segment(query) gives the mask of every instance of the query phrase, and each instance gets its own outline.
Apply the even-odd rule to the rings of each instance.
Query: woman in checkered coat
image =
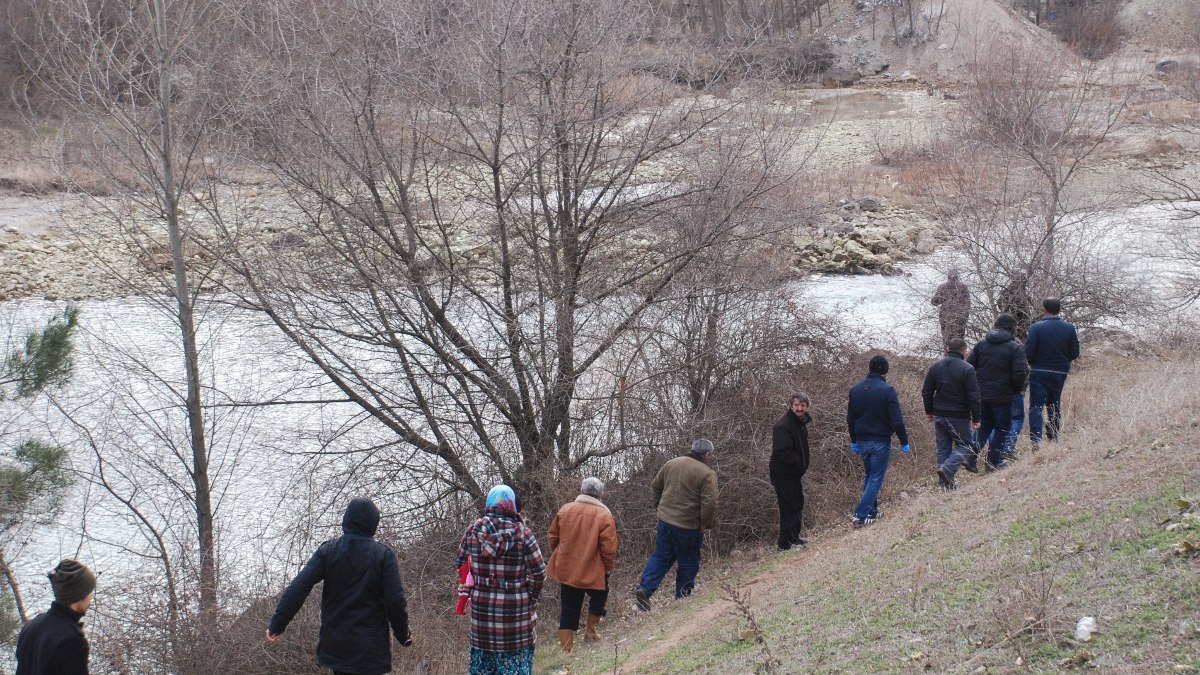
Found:
[[[537,602],[545,579],[546,567],[535,536],[517,512],[515,494],[509,486],[499,485],[489,491],[484,515],[468,528],[461,543],[455,567],[469,561],[474,584],[470,594],[471,616],[471,633],[470,674],[475,675],[532,675],[533,667]]]

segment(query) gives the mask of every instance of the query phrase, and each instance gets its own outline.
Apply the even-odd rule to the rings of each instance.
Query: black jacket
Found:
[[[973,422],[979,422],[981,414],[981,400],[978,382],[974,368],[966,362],[961,354],[949,351],[944,357],[931,366],[926,376],[922,390],[924,406],[926,414],[947,417],[970,417]]]
[[[864,441],[890,442],[892,434],[896,434],[901,444],[908,444],[908,439],[901,409],[895,389],[879,373],[869,373],[866,378],[853,386],[849,392],[847,411],[847,424],[851,442]]]
[[[82,615],[57,602],[53,602],[49,611],[41,614],[26,624],[19,634],[16,651],[17,664],[16,675],[88,675],[89,646],[81,624]]]
[[[389,628],[402,644],[410,640],[405,598],[395,554],[389,547],[373,539],[380,517],[378,508],[368,499],[356,498],[349,504],[342,522],[343,536],[321,545],[299,574],[285,590],[269,625],[271,633],[282,634],[303,603],[314,585],[323,580],[320,634],[317,651],[318,663],[325,668],[368,675],[377,675],[391,671],[391,658]]]
[[[1071,362],[1080,356],[1080,346],[1075,326],[1056,315],[1048,315],[1033,324],[1029,331],[1025,345],[1025,352],[1031,369],[1062,373],[1069,373]]]
[[[813,420],[807,412],[802,417],[798,417],[790,409],[778,419],[773,428],[772,452],[769,465],[770,474],[773,478],[798,478],[803,476],[808,468],[810,458],[807,425]]]
[[[1014,339],[1013,334],[1001,329],[993,328],[976,344],[967,358],[967,362],[975,368],[980,392],[981,400],[989,402],[1006,402],[1025,389],[1028,377],[1029,369],[1023,348]]]

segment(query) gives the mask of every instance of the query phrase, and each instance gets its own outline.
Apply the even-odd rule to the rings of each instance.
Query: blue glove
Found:
[[[851,450],[856,454],[861,454],[862,450],[860,446],[857,442],[852,442],[850,445]]]
[[[900,451],[903,453],[908,453],[912,450],[909,444],[905,443],[900,446]]]

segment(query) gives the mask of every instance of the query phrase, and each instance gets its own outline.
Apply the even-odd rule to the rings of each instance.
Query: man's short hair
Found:
[[[691,446],[690,453],[693,455],[702,456],[714,451],[714,444],[708,439],[701,438],[694,441]]]
[[[602,481],[596,477],[585,477],[582,482],[580,490],[581,494],[594,497],[600,497],[603,493],[604,489],[604,485]]]
[[[874,355],[869,362],[869,372],[885,375],[889,372],[889,361],[882,355]]]
[[[1055,297],[1048,297],[1044,299],[1042,304],[1044,309],[1051,315],[1058,315],[1061,311],[1061,302],[1059,298]]]
[[[1013,315],[1006,313],[1001,313],[996,319],[994,323],[994,327],[1011,333],[1015,332],[1016,326],[1016,320]]]
[[[790,396],[789,401],[789,405],[794,402],[798,400],[807,405],[812,405],[809,396],[804,392],[795,392]]]
[[[947,352],[961,352],[965,350],[967,346],[966,341],[962,338],[956,338],[958,337],[947,340],[946,347]]]

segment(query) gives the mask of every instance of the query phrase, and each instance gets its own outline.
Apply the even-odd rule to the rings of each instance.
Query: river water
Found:
[[[0,404],[0,438],[7,446],[18,433],[34,433],[71,447],[73,467],[79,474],[57,518],[6,545],[31,614],[43,609],[49,597],[44,574],[61,557],[82,557],[113,584],[152,562],[138,556],[148,547],[143,532],[124,509],[96,484],[96,452],[111,459],[106,475],[124,496],[134,488],[121,474],[157,474],[157,485],[187,479],[164,437],[185,452],[179,415],[166,409],[181,397],[179,333],[168,313],[148,300],[133,298],[82,302],[75,377],[65,392],[26,407],[11,402]],[[317,399],[330,394],[326,385],[274,330],[254,315],[214,305],[200,323],[207,360],[206,383],[225,397],[211,415],[210,437],[214,446],[213,483],[220,487],[216,503],[223,571],[245,570],[252,582],[273,584],[300,561],[313,542],[337,533],[338,477],[315,474],[311,454],[339,433],[354,438],[355,409],[348,405],[290,405],[238,407],[243,401]],[[835,312],[854,332],[861,348],[936,355],[938,326],[927,300],[956,257],[941,249],[928,257],[900,265],[899,276],[816,276],[794,283],[795,293],[819,309]],[[0,302],[0,330],[12,335],[40,326],[63,305],[38,299]],[[186,523],[191,506],[169,487],[154,494],[138,494],[139,499],[151,506],[148,519],[166,532]],[[296,528],[297,513],[318,513],[316,520]],[[133,452],[131,448],[161,447],[161,451]]]

